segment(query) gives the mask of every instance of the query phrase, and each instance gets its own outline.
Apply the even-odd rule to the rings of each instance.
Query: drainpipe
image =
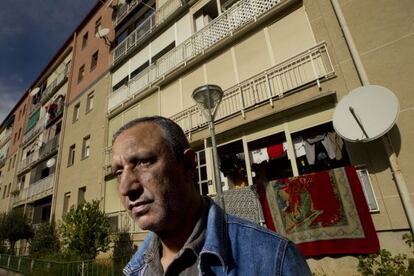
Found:
[[[413,204],[408,191],[407,185],[404,178],[398,162],[398,158],[393,147],[389,133],[388,133],[382,137],[382,141],[386,152],[388,156],[388,159],[393,177],[398,189],[400,197],[402,201],[403,207],[407,217],[411,232],[413,235],[414,227],[414,211]],[[353,39],[348,27],[340,6],[338,0],[331,0],[332,5],[338,21],[342,30],[346,42],[350,51],[352,59],[356,68],[358,75],[363,86],[369,85],[369,80],[359,54],[356,47]]]

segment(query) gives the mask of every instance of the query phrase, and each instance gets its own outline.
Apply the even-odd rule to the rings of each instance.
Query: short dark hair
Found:
[[[149,116],[135,119],[127,123],[117,130],[113,136],[112,143],[113,144],[117,137],[123,132],[139,124],[144,123],[151,123],[155,124],[159,126],[161,130],[161,134],[166,141],[168,145],[176,160],[180,160],[183,156],[185,150],[190,148],[189,143],[183,131],[179,125],[170,119],[160,116]]]

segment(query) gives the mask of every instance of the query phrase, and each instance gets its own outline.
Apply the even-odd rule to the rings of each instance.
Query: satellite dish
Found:
[[[388,89],[377,85],[368,85],[352,90],[347,96],[343,97],[336,107],[333,117],[333,125],[336,132],[344,139],[351,142],[368,142],[376,139],[387,133],[394,125],[398,117],[400,107],[399,102],[395,94]]]
[[[109,34],[110,30],[107,28],[102,28],[101,30],[100,28],[96,34],[96,37],[99,38],[103,38],[107,36]]]
[[[53,158],[49,159],[46,163],[46,165],[49,169],[50,168],[54,166],[56,162],[55,158]]]
[[[41,88],[37,87],[35,88],[32,90],[31,90],[30,94],[32,97],[36,95],[40,90],[40,89]]]

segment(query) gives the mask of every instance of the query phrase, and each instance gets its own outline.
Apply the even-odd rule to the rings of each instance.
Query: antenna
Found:
[[[366,85],[353,90],[346,96],[342,98],[335,109],[333,117],[333,125],[336,132],[344,139],[351,142],[367,142],[372,141],[386,134],[394,125],[398,117],[399,111],[399,103],[395,94],[388,89],[377,85]]]

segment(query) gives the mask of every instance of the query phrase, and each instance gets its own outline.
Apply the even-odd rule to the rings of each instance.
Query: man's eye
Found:
[[[151,158],[147,158],[149,159],[142,159],[137,162],[137,166],[140,166],[145,167],[150,165],[155,161]]]
[[[120,177],[122,173],[122,170],[118,170],[113,173],[115,177]]]

